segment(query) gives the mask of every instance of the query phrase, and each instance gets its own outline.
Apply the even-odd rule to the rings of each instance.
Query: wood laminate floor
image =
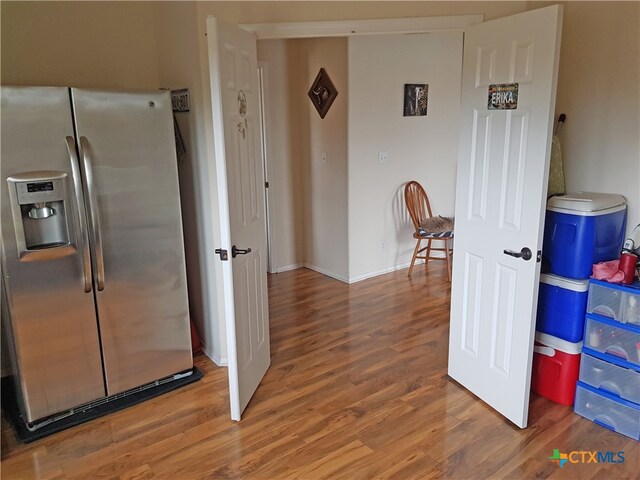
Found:
[[[195,362],[205,372],[204,380],[156,399],[26,445],[19,444],[4,418],[2,424],[2,479],[10,479],[278,479],[305,479],[444,478],[467,479],[498,478],[517,479],[540,478],[613,479],[638,478],[640,467],[639,443],[600,427],[574,414],[571,408],[560,406],[532,394],[529,429],[519,430],[446,376],[450,288],[443,266],[434,264],[428,273],[419,266],[410,280],[405,270],[356,283],[350,286],[306,269],[273,275],[269,278],[270,300],[272,365],[239,423],[230,421],[226,369],[217,367],[202,355]],[[567,464],[561,469],[549,459],[555,448],[564,454],[573,451],[624,451],[625,462],[621,464],[594,463]]]

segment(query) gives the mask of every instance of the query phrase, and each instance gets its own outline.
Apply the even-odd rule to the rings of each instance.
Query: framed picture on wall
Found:
[[[403,116],[427,116],[428,96],[428,84],[404,84],[404,103]]]
[[[321,68],[308,93],[308,95],[321,118],[324,118],[338,94],[336,89],[325,70]]]

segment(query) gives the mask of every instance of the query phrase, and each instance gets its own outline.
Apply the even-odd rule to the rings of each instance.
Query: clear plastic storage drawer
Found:
[[[587,312],[610,318],[620,322],[640,325],[640,290],[630,287],[591,280],[589,290]]]
[[[581,358],[579,379],[583,382],[596,388],[610,392],[624,399],[640,405],[640,372],[610,363],[583,353]]]
[[[637,440],[640,440],[640,406],[622,400],[616,399],[589,386],[578,382],[576,392],[575,406],[574,411],[578,414],[600,425]]]
[[[640,366],[640,327],[628,324],[622,324],[614,321],[603,319],[597,319],[588,314],[586,320],[584,346],[595,351],[608,355],[637,367]]]

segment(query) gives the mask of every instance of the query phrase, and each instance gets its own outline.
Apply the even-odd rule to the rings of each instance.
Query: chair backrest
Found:
[[[416,231],[428,218],[432,217],[432,213],[429,200],[425,190],[417,181],[410,181],[405,186],[404,193],[406,205]]]

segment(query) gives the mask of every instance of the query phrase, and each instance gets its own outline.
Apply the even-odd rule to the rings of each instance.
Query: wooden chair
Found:
[[[417,181],[410,181],[405,186],[404,192],[405,202],[415,230],[413,236],[416,240],[416,244],[408,273],[411,276],[416,259],[424,259],[427,267],[429,260],[445,260],[447,264],[448,280],[451,281],[451,261],[452,249],[449,243],[453,241],[453,223],[452,219],[441,217],[433,217],[428,197],[423,187]],[[432,247],[432,241],[440,241],[444,243],[444,247]],[[430,255],[434,251],[440,251],[445,252],[444,257]],[[427,240],[427,246],[420,248],[423,240]],[[424,256],[419,255],[426,251]]]

